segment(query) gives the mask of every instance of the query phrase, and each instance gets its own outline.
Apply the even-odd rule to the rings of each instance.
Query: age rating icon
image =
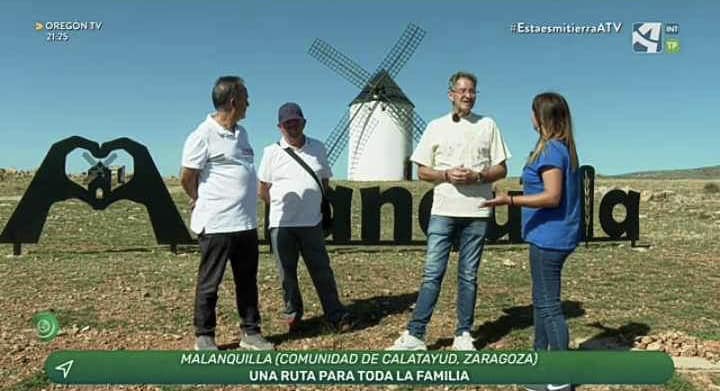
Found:
[[[667,38],[665,41],[665,52],[668,54],[678,54],[680,51],[680,43],[679,39],[675,38]]]

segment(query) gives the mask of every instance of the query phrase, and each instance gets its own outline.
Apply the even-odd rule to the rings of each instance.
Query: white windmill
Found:
[[[425,35],[425,31],[413,24],[409,24],[401,37],[378,67],[375,73],[371,74],[340,52],[322,40],[315,39],[308,53],[362,90],[350,104],[348,110],[330,134],[325,142],[330,164],[333,165],[348,145],[348,179],[359,181],[385,181],[411,179],[411,168],[409,161],[413,140],[418,141],[427,124],[414,111],[414,106],[393,79],[410,58]]]

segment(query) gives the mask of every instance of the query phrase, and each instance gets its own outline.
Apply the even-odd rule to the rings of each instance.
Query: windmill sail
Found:
[[[413,141],[418,141],[425,128],[425,122],[417,114],[412,103],[393,79],[407,63],[414,53],[425,35],[425,31],[417,25],[410,23],[379,65],[374,73],[370,73],[344,54],[325,41],[317,39],[313,42],[307,53],[361,90],[358,96],[350,102],[348,111],[331,132],[325,143],[330,164],[334,165],[348,145],[349,149],[348,163],[348,179],[353,180],[393,180],[410,179],[405,165],[412,148]]]

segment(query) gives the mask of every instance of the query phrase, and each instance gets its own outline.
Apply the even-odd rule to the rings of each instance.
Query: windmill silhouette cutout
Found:
[[[117,154],[113,152],[104,160],[96,160],[91,154],[87,152],[83,152],[82,156],[91,166],[87,171],[88,189],[97,199],[101,199],[105,197],[110,193],[112,185],[112,173],[109,166],[116,160]],[[118,172],[118,183],[124,183],[124,170]]]
[[[396,83],[394,79],[411,57],[426,34],[424,30],[411,22],[373,74],[369,72],[326,42],[319,39],[315,40],[308,51],[310,55],[360,89],[359,95],[350,102],[348,109],[325,141],[329,163],[333,166],[348,145],[348,179],[362,181],[400,180],[411,179],[411,166],[409,162],[413,141],[418,142],[427,124],[415,111],[412,103]]]

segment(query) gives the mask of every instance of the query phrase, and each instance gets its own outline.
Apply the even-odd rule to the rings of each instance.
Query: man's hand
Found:
[[[198,197],[198,185],[199,175],[200,171],[196,169],[192,169],[183,167],[181,171],[181,184],[183,189],[190,199],[189,206],[191,211],[194,209],[196,201]]]
[[[454,184],[470,184],[477,183],[480,178],[484,178],[483,173],[462,167],[455,167],[446,170],[434,169],[419,164],[418,173],[419,179],[437,184],[438,183],[448,182]]]
[[[449,181],[454,184],[470,184],[477,183],[482,174],[467,168],[461,167],[456,167],[447,171]]]

